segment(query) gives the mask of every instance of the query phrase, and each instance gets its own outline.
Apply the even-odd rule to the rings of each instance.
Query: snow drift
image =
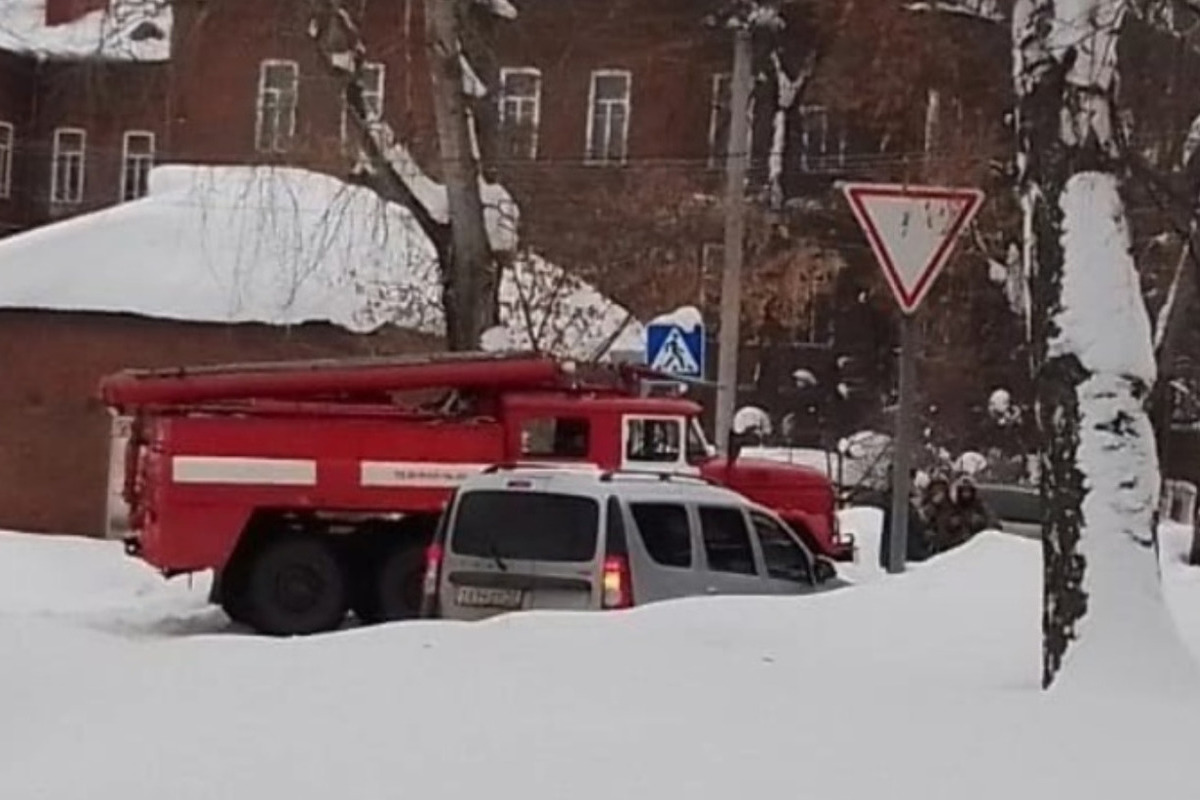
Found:
[[[0,726],[0,783],[6,797],[208,800],[213,797],[392,797],[402,792],[433,800],[478,796],[560,798],[565,787],[580,798],[709,798],[793,796],[840,800],[955,798],[1143,797],[1174,800],[1194,796],[1193,737],[1199,705],[1168,693],[1143,698],[1104,691],[1073,698],[1038,691],[1040,555],[1037,543],[986,533],[965,548],[906,573],[814,597],[695,599],[613,614],[523,614],[479,624],[412,622],[286,642],[238,635],[203,605],[204,588],[153,584],[150,573],[125,560],[116,544],[0,536],[0,640],[7,646],[0,667],[0,703],[10,724]],[[1200,573],[1177,560],[1188,534],[1170,529],[1163,555],[1169,597],[1189,642],[1200,650]]]

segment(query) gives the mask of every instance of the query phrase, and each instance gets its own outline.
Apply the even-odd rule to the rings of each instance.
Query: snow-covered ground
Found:
[[[70,59],[96,57],[113,60],[147,61],[154,62],[169,59],[172,21],[171,3],[160,0],[111,0],[109,11],[91,11],[70,22],[51,26],[46,24],[46,0],[0,0],[0,49],[46,58]]]
[[[0,307],[122,312],[166,319],[218,323],[254,322],[275,325],[327,322],[361,333],[392,324],[436,334],[442,330],[441,291],[432,247],[405,209],[385,202],[368,190],[316,172],[293,168],[166,166],[152,170],[148,197],[27,232],[0,242]],[[533,254],[523,254],[501,279],[500,296],[503,335],[490,340],[506,348],[536,347],[553,353],[588,358],[608,344],[618,349],[639,348],[643,325],[591,286]]]
[[[45,800],[208,800],[214,797],[382,797],[661,798],[798,797],[826,800],[1076,798],[1194,798],[1194,751],[1200,704],[1152,686],[1143,694],[1044,695],[1038,691],[1040,555],[1037,543],[986,533],[965,548],[898,578],[882,578],[865,563],[849,571],[861,584],[810,598],[697,599],[613,614],[525,614],[480,624],[408,623],[285,642],[235,634],[203,601],[206,585],[164,584],[105,542],[0,536],[0,787],[5,797]],[[1200,572],[1181,565],[1188,531],[1167,529],[1163,558],[1167,595],[1187,643],[1200,656]],[[852,511],[844,522],[870,529],[873,512]]]

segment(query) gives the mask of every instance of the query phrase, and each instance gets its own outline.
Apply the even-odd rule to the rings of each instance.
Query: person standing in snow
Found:
[[[950,481],[944,475],[938,474],[933,476],[925,490],[920,505],[920,515],[927,533],[931,554],[943,552],[951,547],[954,535],[953,526],[954,503],[952,498]]]
[[[965,477],[954,487],[952,506],[949,518],[949,547],[955,547],[964,543],[980,532],[991,529],[999,529],[999,522],[980,496],[974,482],[969,477]]]
[[[930,556],[930,550],[927,529],[917,504],[910,493],[907,505],[908,513],[908,524],[906,546],[906,562],[922,562]],[[887,569],[892,531],[892,499],[894,495],[894,485],[891,466],[888,470],[887,489],[882,499],[883,515],[879,552],[879,564],[882,569]],[[917,472],[914,468],[911,486],[916,486]]]

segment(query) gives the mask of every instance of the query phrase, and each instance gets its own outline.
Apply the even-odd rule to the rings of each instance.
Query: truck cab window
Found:
[[[686,454],[688,463],[694,465],[700,464],[708,460],[711,456],[709,446],[700,423],[696,418],[688,421],[686,445]]]
[[[521,457],[580,458],[586,458],[589,453],[589,423],[587,419],[546,417],[523,420],[521,427]]]
[[[625,457],[627,462],[677,463],[681,461],[683,444],[682,439],[683,420],[676,418],[631,418],[626,421]]]

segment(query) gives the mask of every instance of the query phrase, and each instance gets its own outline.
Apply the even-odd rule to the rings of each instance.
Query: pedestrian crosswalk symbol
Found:
[[[653,325],[648,328],[647,345],[649,366],[656,371],[675,376],[701,379],[703,375],[703,328],[698,326],[690,332],[678,325]]]

